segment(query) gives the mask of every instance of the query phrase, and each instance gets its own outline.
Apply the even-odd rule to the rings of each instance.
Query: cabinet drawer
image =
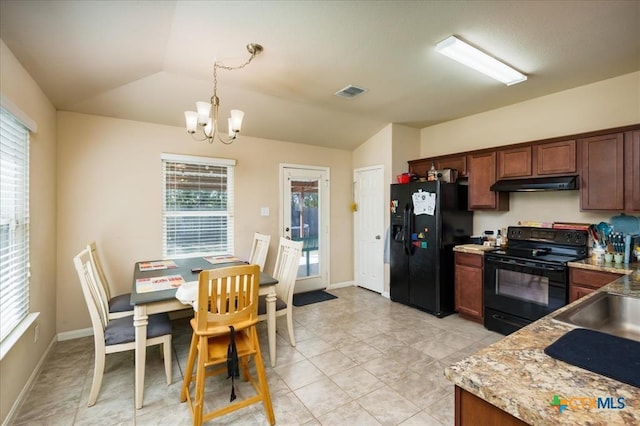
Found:
[[[455,255],[455,263],[458,265],[464,265],[473,267],[482,268],[483,266],[483,256],[479,255],[466,253],[456,252]]]
[[[587,287],[597,289],[613,281],[623,275],[613,273],[580,269],[581,268],[570,268],[570,279],[571,285],[576,285],[582,287]]]

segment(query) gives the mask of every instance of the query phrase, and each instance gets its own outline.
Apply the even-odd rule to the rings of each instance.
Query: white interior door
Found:
[[[327,288],[329,283],[328,273],[329,269],[329,168],[322,168],[294,165],[281,165],[282,208],[280,209],[281,235],[286,238],[303,241],[304,245],[296,282],[295,293],[299,293]]]
[[[386,212],[384,198],[384,170],[383,166],[368,167],[354,170],[354,198],[357,208],[354,214],[355,284],[379,293],[383,293],[384,285],[384,240],[385,236],[384,227],[384,213]]]

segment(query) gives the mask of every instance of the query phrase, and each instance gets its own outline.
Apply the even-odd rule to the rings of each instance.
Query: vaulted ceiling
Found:
[[[213,85],[212,70],[215,59],[233,67],[247,59],[246,43],[262,43],[265,51],[243,70],[218,72],[218,90],[223,118],[233,108],[246,111],[243,135],[346,149],[354,148],[391,122],[420,128],[640,70],[640,1],[221,1],[55,1],[0,0],[0,36],[58,109],[184,127],[183,111],[195,109],[195,100],[209,100]],[[434,52],[434,45],[452,33],[530,76],[526,82],[508,87]],[[355,99],[338,98],[334,93],[351,83],[369,90]]]

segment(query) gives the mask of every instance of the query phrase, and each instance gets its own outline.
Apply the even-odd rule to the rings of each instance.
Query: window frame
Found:
[[[209,157],[161,153],[162,190],[162,258],[179,258],[210,255],[232,254],[234,250],[234,170],[237,160]],[[200,209],[194,209],[182,210],[170,209],[167,198],[170,184],[176,183],[169,180],[171,172],[166,168],[170,163],[177,164],[182,163],[191,166],[207,166],[223,168],[226,170],[225,178],[226,210]],[[168,218],[214,218],[222,217],[226,218],[225,234],[226,244],[223,250],[214,250],[191,248],[184,248],[178,253],[175,247],[170,247],[169,228]],[[210,230],[217,229],[215,223]],[[199,182],[198,176],[193,182]],[[205,237],[204,241],[208,241]]]
[[[29,205],[30,189],[30,133],[37,129],[35,123],[3,96],[0,111],[1,138],[0,145],[0,167],[4,166],[8,168],[0,168],[0,180],[4,181],[0,197],[4,210],[0,210],[0,227],[6,226],[6,239],[0,238],[4,245],[0,247],[1,257],[5,259],[4,263],[0,262],[0,275],[8,274],[0,279],[3,297],[0,301],[0,361],[4,357],[37,318],[40,314],[31,312],[30,281],[30,209]],[[9,253],[4,251],[10,249]]]

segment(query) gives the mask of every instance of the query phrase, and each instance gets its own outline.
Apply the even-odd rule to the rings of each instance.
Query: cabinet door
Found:
[[[498,152],[498,178],[501,179],[505,178],[528,177],[532,175],[532,153],[531,146],[525,146],[527,147],[522,147],[500,150]]]
[[[581,198],[581,210],[621,211],[625,208],[624,197],[624,133],[615,134],[581,139],[579,141],[581,172],[580,192]]]
[[[640,211],[640,130],[625,133],[625,210],[632,212]]]
[[[591,288],[571,285],[570,287],[569,296],[569,303],[571,303],[597,290]]]
[[[466,156],[462,155],[462,156],[451,157],[443,158],[436,160],[436,168],[439,170],[447,168],[456,169],[458,172],[458,176],[461,177],[467,176],[467,165]]]
[[[430,168],[432,161],[431,159],[421,159],[419,160],[413,160],[408,162],[409,166],[409,172],[421,177],[427,177],[427,172]]]
[[[464,265],[456,265],[455,270],[455,308],[458,313],[481,323],[483,319],[483,269]]]
[[[622,276],[622,274],[600,271],[589,270],[578,268],[569,268],[570,276],[570,283],[577,286],[588,287],[594,289],[598,289]]]
[[[508,210],[508,193],[497,193],[490,190],[491,185],[496,182],[496,151],[487,153],[469,155],[467,159],[468,171],[468,199],[469,210],[476,210],[485,209],[488,210]]]
[[[577,173],[576,160],[576,140],[568,140],[559,142],[542,144],[534,146],[534,161],[536,165],[535,174],[540,175],[547,175],[573,173]]]

